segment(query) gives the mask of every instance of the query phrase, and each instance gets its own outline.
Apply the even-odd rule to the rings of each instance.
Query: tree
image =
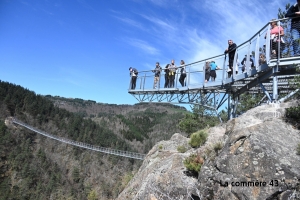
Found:
[[[180,130],[190,134],[207,127],[211,127],[217,124],[219,120],[212,110],[200,104],[194,104],[191,106],[192,112],[191,114],[186,114],[184,118],[180,121],[179,126]],[[208,106],[212,104],[211,101],[207,101]]]
[[[254,95],[249,93],[245,93],[239,96],[239,106],[238,104],[236,113],[239,115],[240,115],[250,109],[255,107],[257,105],[264,95],[265,94],[256,94]]]

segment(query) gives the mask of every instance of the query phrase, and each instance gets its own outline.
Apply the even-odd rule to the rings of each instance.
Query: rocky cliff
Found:
[[[188,139],[176,133],[169,141],[162,141],[155,145],[148,154],[138,172],[130,182],[123,192],[119,195],[118,199],[149,199],[153,200],[158,199],[300,199],[300,156],[296,154],[296,150],[297,146],[300,142],[300,137],[299,130],[294,129],[292,125],[286,123],[283,119],[285,108],[291,106],[292,103],[278,104],[264,105],[250,110],[241,116],[217,127],[212,128],[208,131],[209,136],[205,144],[197,149],[189,148]],[[202,156],[205,160],[197,177],[189,176],[183,163],[184,159],[192,154],[197,154]],[[184,153],[177,152],[177,146],[184,146],[189,150]],[[221,142],[221,149],[214,152],[214,145]]]

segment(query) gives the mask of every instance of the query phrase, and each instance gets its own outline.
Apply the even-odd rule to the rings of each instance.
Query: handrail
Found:
[[[98,146],[96,146],[89,144],[81,142],[79,142],[65,138],[57,136],[41,131],[26,124],[14,118],[12,118],[12,122],[19,125],[24,127],[30,130],[42,135],[61,142],[75,146],[91,150],[109,154],[125,157],[136,159],[143,160],[146,155],[138,153],[125,151],[114,149]]]
[[[175,87],[170,86],[164,87],[164,84],[161,85],[163,78],[165,68],[162,68],[157,88],[153,88],[159,90],[163,88],[173,88],[186,87],[182,90],[187,90],[194,85],[198,85],[202,88],[210,87],[212,85],[210,81],[208,82],[204,81],[205,77],[205,61],[214,60],[217,65],[221,68],[217,74],[217,77],[215,81],[219,81],[218,86],[222,86],[230,84],[238,79],[242,79],[245,77],[250,77],[267,69],[261,64],[265,63],[270,67],[274,67],[274,65],[279,65],[282,61],[281,57],[282,55],[286,58],[291,57],[295,57],[290,52],[290,45],[281,49],[280,43],[278,46],[276,58],[272,53],[273,47],[271,41],[270,32],[271,28],[270,23],[276,21],[286,24],[290,23],[290,21],[283,21],[292,19],[290,18],[285,18],[277,20],[273,20],[267,23],[257,32],[247,40],[236,47],[234,56],[232,72],[227,74],[229,57],[224,54],[217,55],[184,65],[186,68],[186,78],[183,78],[185,85],[176,84],[181,73],[177,71],[175,78],[172,76],[172,82],[175,81]],[[139,90],[145,91],[152,91],[153,81],[151,77],[155,76],[150,73],[155,69],[147,70],[139,71],[140,75],[136,80],[140,85]],[[247,74],[244,76],[242,74],[241,65],[237,66],[243,59],[245,53],[247,62],[243,63],[246,69],[242,72]],[[285,34],[284,38],[287,44],[291,39],[289,34]],[[250,56],[254,54],[253,61],[255,68],[252,68],[250,61]],[[265,55],[265,60],[263,61],[259,60],[260,55]],[[129,92],[134,94],[134,89],[129,88]],[[184,66],[182,65],[178,65],[176,71]],[[291,58],[290,61],[283,63],[290,63],[295,62]],[[165,86],[167,83],[168,79],[166,75],[165,80]],[[284,32],[289,32],[289,28],[288,26]],[[266,33],[267,37],[262,39]],[[234,73],[238,70],[238,74]],[[164,89],[165,92],[168,89]]]
[[[266,24],[249,39],[244,42],[236,47],[236,49],[237,49],[242,46],[254,39],[254,38],[258,36],[257,35],[261,32],[272,22],[277,22],[291,19],[296,18],[298,17],[292,17],[288,18],[284,18],[270,21]],[[219,55],[214,56],[194,62],[186,64],[184,65],[187,66],[188,66],[203,62],[208,61],[206,60],[211,60],[218,57],[225,55],[224,53]],[[145,72],[149,72],[153,70],[145,70],[143,71],[139,71],[139,73]],[[166,69],[167,68],[162,68],[162,70]]]

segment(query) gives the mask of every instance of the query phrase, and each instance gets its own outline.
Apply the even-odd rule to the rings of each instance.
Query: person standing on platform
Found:
[[[228,52],[229,65],[229,69],[231,70],[228,70],[228,74],[229,78],[230,78],[233,71],[233,66],[234,58],[236,50],[236,46],[237,47],[235,43],[232,43],[234,42],[230,39],[229,41],[228,39],[228,47],[225,51],[224,53],[227,54]]]
[[[156,89],[157,87],[157,82],[159,82],[160,78],[160,74],[162,69],[159,64],[159,62],[156,62],[156,67],[153,71],[152,69],[152,72],[155,73],[154,78],[154,83],[153,88]]]
[[[136,87],[136,82],[138,73],[137,69],[131,67],[129,68],[131,79],[131,88],[130,86],[131,90],[134,90]]]
[[[206,61],[205,66],[205,83],[209,81],[210,77],[210,70],[211,66],[210,68],[210,62],[208,61]]]
[[[215,81],[216,75],[216,70],[219,69],[220,69],[215,63],[215,61],[211,61],[210,64],[210,73],[211,81]]]
[[[171,62],[170,66],[169,67],[169,79],[170,83],[169,84],[170,88],[173,88],[174,86],[174,82],[177,68],[175,64],[175,60],[173,59]]]
[[[167,64],[164,70],[165,74],[165,81],[164,88],[169,88],[169,68],[170,64]]]
[[[180,63],[181,67],[180,65],[181,71],[180,69],[181,74],[179,80],[180,83],[182,87],[186,86],[185,82],[186,74],[186,70],[185,63],[182,59]]]

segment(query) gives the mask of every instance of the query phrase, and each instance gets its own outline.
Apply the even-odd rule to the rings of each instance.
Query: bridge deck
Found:
[[[143,154],[132,152],[125,151],[108,148],[97,146],[76,141],[61,137],[47,133],[43,131],[37,129],[18,120],[14,118],[11,119],[12,122],[28,129],[42,135],[47,137],[58,141],[63,143],[68,144],[82,148],[83,148],[104,153],[114,155],[131,158],[136,159],[143,160],[145,156],[145,154]]]
[[[224,93],[229,89],[234,90],[233,88],[237,89],[246,85],[255,79],[259,80],[263,83],[267,83],[268,86],[272,82],[273,76],[276,73],[278,80],[282,82],[287,82],[283,85],[295,85],[291,81],[295,76],[300,74],[296,72],[296,68],[300,62],[300,57],[290,57],[278,60],[278,64],[279,68],[277,72],[273,72],[272,71],[273,67],[276,66],[277,60],[275,59],[271,60],[269,65],[265,64],[260,66],[256,69],[249,70],[248,73],[241,73],[234,76],[230,78],[226,78],[222,80],[218,80],[214,82],[202,82],[192,84],[182,87],[177,84],[177,87],[171,88],[167,88],[159,87],[155,89],[151,88],[138,88],[133,90],[129,88],[128,92],[133,95],[148,94],[152,93],[155,94],[167,94],[165,93],[181,94],[184,92],[191,92],[194,90],[202,90],[204,91],[217,90]],[[294,91],[294,86],[290,88]],[[282,84],[277,85],[281,88]],[[187,77],[191,74],[187,73]],[[263,78],[265,80],[260,80]],[[287,89],[287,87],[283,87]]]

